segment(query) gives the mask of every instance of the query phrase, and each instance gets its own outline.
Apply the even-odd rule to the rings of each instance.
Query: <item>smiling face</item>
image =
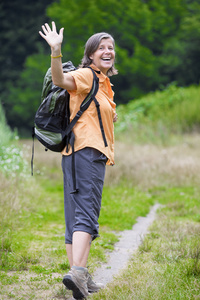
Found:
[[[115,56],[115,52],[113,43],[111,39],[109,38],[103,38],[100,43],[96,51],[91,55],[90,54],[90,59],[91,59],[93,64],[103,73],[104,73],[106,76],[108,71],[114,64]]]

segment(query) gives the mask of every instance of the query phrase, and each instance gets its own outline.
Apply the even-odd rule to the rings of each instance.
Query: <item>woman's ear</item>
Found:
[[[92,60],[93,60],[93,54],[88,57]]]

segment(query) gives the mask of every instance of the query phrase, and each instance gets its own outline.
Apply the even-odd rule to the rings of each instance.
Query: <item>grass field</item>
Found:
[[[105,251],[112,251],[114,243],[118,240],[115,232],[131,228],[138,216],[144,216],[148,213],[150,206],[157,202],[164,204],[165,208],[160,211],[158,219],[145,239],[143,244],[133,258],[128,269],[102,292],[90,298],[95,299],[198,299],[200,283],[200,245],[199,238],[200,230],[199,171],[200,158],[199,151],[200,139],[198,135],[185,137],[184,143],[173,146],[164,147],[152,145],[129,145],[126,149],[122,142],[116,142],[116,166],[108,167],[103,197],[102,209],[100,219],[101,237],[93,243],[89,260],[90,270],[93,271],[100,262],[106,260]],[[1,281],[0,294],[3,299],[67,299],[70,295],[61,284],[62,278],[69,268],[64,245],[64,226],[62,176],[60,168],[60,156],[50,152],[46,153],[36,142],[34,175],[32,179],[28,172],[25,180],[17,176],[9,179],[1,175],[1,225]],[[30,159],[30,141],[22,148],[26,149],[26,154]],[[127,155],[124,160],[124,154],[125,148]]]
[[[90,297],[90,299],[106,300],[125,299],[147,300],[162,299],[200,299],[200,171],[200,136],[198,132],[198,116],[193,117],[194,123],[183,132],[184,122],[182,127],[178,126],[180,117],[172,123],[175,115],[179,116],[185,106],[184,118],[190,120],[189,108],[192,116],[200,114],[194,108],[198,102],[199,88],[182,89],[171,86],[167,91],[155,93],[155,99],[150,95],[139,103],[131,103],[124,107],[119,108],[119,123],[116,128],[117,140],[115,146],[116,166],[107,168],[100,219],[100,238],[95,240],[92,246],[88,264],[91,273],[106,259],[106,253],[113,250],[114,245],[118,238],[117,232],[127,229],[131,229],[138,216],[145,216],[153,204],[158,203],[163,205],[158,214],[158,218],[151,227],[141,246],[133,256],[127,269],[122,272],[101,292]],[[45,152],[43,147],[35,143],[34,176],[31,177],[30,161],[32,142],[10,138],[14,136],[5,124],[5,120],[1,119],[0,133],[1,138],[0,159],[0,232],[1,239],[0,250],[0,299],[18,299],[22,300],[33,299],[69,299],[71,294],[62,286],[62,277],[70,269],[65,252],[64,233],[63,192],[61,166],[61,155],[50,152]],[[162,110],[158,111],[160,98],[163,102]],[[196,99],[190,106],[191,99]]]

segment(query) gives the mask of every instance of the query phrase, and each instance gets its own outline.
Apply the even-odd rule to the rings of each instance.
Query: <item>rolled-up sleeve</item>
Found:
[[[88,94],[90,91],[92,86],[93,80],[93,75],[92,71],[88,68],[83,68],[70,72],[70,74],[74,79],[77,89],[75,90],[68,91],[70,95],[74,95],[73,96],[80,94]]]

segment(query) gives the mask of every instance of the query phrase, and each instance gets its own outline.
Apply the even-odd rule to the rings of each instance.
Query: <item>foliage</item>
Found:
[[[44,21],[48,21],[48,19],[45,15],[46,6],[51,3],[51,0],[46,0],[40,1],[36,0],[32,1],[20,0],[12,0],[12,2],[3,0],[0,5],[0,16],[2,29],[0,33],[1,50],[0,57],[1,70],[0,77],[1,84],[0,89],[1,99],[6,104],[8,103],[3,99],[8,93],[10,86],[16,83],[23,68],[26,57],[34,53],[38,52],[40,48],[45,46],[38,43],[39,39],[38,32],[41,25]],[[7,92],[4,92],[6,88]]]
[[[17,173],[24,178],[27,177],[27,163],[23,158],[23,153],[22,149],[21,149],[15,145],[11,144],[13,145],[7,146],[2,146],[0,150],[0,171],[6,175],[8,175],[11,177],[15,177]]]
[[[90,35],[99,31],[108,31],[113,35],[116,41],[117,65],[120,75],[112,77],[115,93],[115,102],[120,103],[127,103],[131,99],[137,99],[148,92],[161,89],[174,80],[179,87],[199,83],[200,71],[199,51],[200,47],[200,5],[198,1],[177,0],[147,1],[133,0],[129,1],[105,0],[96,1],[86,0],[77,0],[71,1],[61,0],[53,3],[47,8],[47,14],[49,18],[56,21],[58,28],[65,27],[63,49],[64,61],[72,60],[75,65],[79,64],[83,54],[83,46]],[[22,134],[30,132],[36,107],[39,102],[42,83],[45,72],[50,64],[49,57],[44,56],[49,52],[46,42],[41,40],[38,34],[38,29],[46,20],[43,14],[43,10],[47,2],[34,3],[34,5],[26,4],[21,0],[23,5],[20,14],[27,17],[20,18],[20,31],[13,30],[14,16],[19,16],[9,11],[17,11],[20,4],[14,2],[11,7],[4,3],[1,12],[5,29],[1,34],[3,49],[0,59],[3,69],[1,82],[4,82],[1,97],[6,109],[6,113],[9,125],[19,128]],[[43,64],[43,60],[46,67],[41,67],[38,62]],[[8,21],[5,16],[9,15]],[[34,14],[34,18],[30,17]]]
[[[43,23],[49,20],[45,14],[46,6],[53,2],[50,0],[38,1],[15,0],[9,1],[3,0],[0,4],[0,13],[2,30],[0,32],[0,39],[1,47],[0,60],[1,68],[0,79],[1,83],[0,88],[0,100],[3,104],[8,122],[12,129],[17,127],[21,135],[28,130],[28,135],[31,134],[31,127],[32,125],[30,121],[33,117],[32,103],[35,97],[39,102],[39,98],[41,87],[43,74],[38,70],[36,75],[31,65],[26,63],[27,57],[36,53],[39,57],[41,52],[48,53],[48,47],[44,44],[40,43],[40,37],[38,33]],[[38,56],[35,60],[36,65],[39,60]],[[36,85],[39,80],[40,85]]]
[[[21,175],[22,176],[26,176],[26,169],[27,165],[23,158],[23,153],[19,146],[14,145],[18,139],[16,132],[12,132],[6,122],[4,111],[0,102],[0,172],[4,173],[4,175],[8,175],[11,177],[15,177],[17,173]]]
[[[9,142],[13,136],[13,135],[10,128],[9,127],[6,122],[5,114],[3,108],[1,104],[1,101],[0,104],[0,147],[1,147]]]
[[[200,18],[200,4],[195,1],[188,2],[184,0],[175,1],[171,0],[156,1],[154,0],[146,1],[134,0],[128,1],[106,0],[97,1],[83,0],[85,1],[76,0],[70,3],[66,0],[62,0],[58,3],[53,3],[48,9],[48,15],[57,21],[59,25],[65,27],[65,44],[63,48],[66,56],[72,58],[75,63],[78,64],[83,54],[83,46],[88,37],[94,33],[100,31],[107,31],[111,33],[116,40],[117,60],[117,66],[119,70],[119,75],[115,78],[111,78],[115,86],[116,96],[116,102],[122,103],[138,97],[145,93],[175,80],[181,85],[194,83],[198,83],[199,79],[199,61],[198,59],[200,34],[199,30]]]
[[[116,134],[118,137],[122,131],[125,136],[129,135],[129,137],[136,141],[150,141],[151,139],[165,142],[169,139],[170,134],[177,134],[190,133],[199,130],[200,126],[200,117],[197,108],[199,104],[200,86],[191,86],[186,88],[178,87],[172,84],[162,91],[157,91],[154,93],[150,93],[139,100],[131,101],[126,105],[119,105],[117,109],[119,119],[115,126]]]
[[[13,86],[10,87],[9,101],[9,105],[7,107],[7,117],[10,122],[10,126],[19,128],[20,134],[24,136],[31,137],[32,132],[31,130],[33,126],[34,122],[34,115],[41,102],[41,95],[43,79],[46,72],[50,65],[49,57],[47,57],[42,51],[40,54],[34,55],[28,57],[25,63],[25,68],[17,81],[17,87]]]

